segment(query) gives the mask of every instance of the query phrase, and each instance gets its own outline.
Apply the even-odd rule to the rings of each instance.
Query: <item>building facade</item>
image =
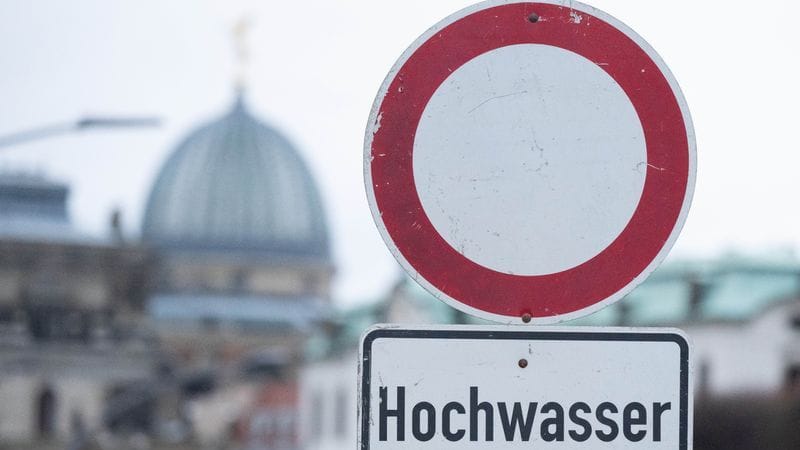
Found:
[[[146,305],[160,340],[177,373],[198,379],[197,385],[207,387],[186,394],[185,403],[195,433],[201,442],[210,442],[240,428],[264,437],[265,417],[294,416],[296,407],[286,403],[270,406],[270,402],[250,403],[240,401],[242,391],[257,392],[296,391],[287,397],[295,400],[297,387],[285,381],[295,376],[308,335],[331,315],[330,287],[333,270],[327,226],[322,202],[311,173],[295,147],[279,131],[253,117],[240,94],[229,112],[193,131],[173,150],[161,169],[150,194],[142,228],[142,241],[158,256],[159,266],[155,268],[153,288]],[[257,438],[233,433],[252,444]],[[285,420],[294,427],[295,418]]]
[[[800,337],[800,263],[793,259],[756,259],[731,257],[723,260],[704,262],[680,262],[665,264],[624,299],[594,314],[563,324],[569,326],[678,327],[690,337],[695,399],[695,449],[728,449],[795,448],[800,444]],[[300,377],[300,405],[301,443],[305,450],[336,450],[354,448],[357,439],[356,406],[358,401],[357,372],[359,336],[374,323],[419,324],[479,324],[480,320],[463,314],[436,299],[410,279],[403,278],[383,301],[342,312],[334,332],[316,341]]]
[[[113,237],[119,235],[111,230],[109,238],[90,238],[74,231],[66,211],[69,188],[36,175],[0,174],[0,400],[0,443],[15,445],[25,442],[68,441],[84,430],[106,428],[117,414],[126,414],[136,404],[117,411],[110,407],[120,393],[139,382],[150,379],[159,362],[159,355],[144,312],[151,254],[139,246],[127,244]]]
[[[331,317],[330,284],[334,272],[324,208],[311,173],[295,147],[280,132],[252,116],[240,95],[226,114],[190,132],[168,156],[151,189],[144,216],[141,241],[124,241],[118,214],[113,215],[107,237],[84,236],[73,228],[67,215],[68,186],[34,175],[0,175],[0,446],[32,445],[39,448],[100,444],[117,448],[139,445],[297,449],[297,373],[308,337]]]

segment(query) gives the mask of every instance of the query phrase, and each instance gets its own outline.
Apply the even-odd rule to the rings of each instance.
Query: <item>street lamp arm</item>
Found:
[[[75,129],[75,123],[61,123],[27,130],[0,137],[0,148],[20,144],[25,142],[62,134],[67,133]]]
[[[100,128],[114,128],[137,127],[152,127],[159,126],[161,122],[159,118],[153,117],[85,117],[75,123],[75,129]]]
[[[160,126],[161,120],[156,117],[116,117],[88,116],[73,122],[55,124],[36,128],[19,132],[4,136],[0,136],[0,148],[7,147],[31,141],[87,129],[110,128],[129,128],[152,127]]]

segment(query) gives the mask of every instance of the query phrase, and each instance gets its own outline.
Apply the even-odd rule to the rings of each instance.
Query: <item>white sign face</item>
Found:
[[[647,152],[642,126],[631,102],[620,86],[599,66],[577,54],[544,44],[521,44],[503,47],[477,56],[454,71],[435,92],[426,107],[416,131],[413,162],[414,176],[421,203],[437,232],[464,256],[481,265],[509,275],[547,275],[568,270],[604,251],[624,229],[636,210],[645,182]]]
[[[362,339],[360,370],[359,444],[361,450],[434,448],[438,450],[472,448],[528,449],[533,448],[573,449],[691,449],[692,396],[689,375],[689,345],[681,331],[670,329],[613,329],[550,328],[531,331],[521,328],[476,327],[398,328],[386,326],[370,329]]]

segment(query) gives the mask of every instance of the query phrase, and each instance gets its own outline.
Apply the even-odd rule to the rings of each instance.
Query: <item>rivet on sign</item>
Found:
[[[534,23],[538,22],[539,18],[539,16],[534,12],[528,16],[528,18],[529,22]]]
[[[531,320],[531,314],[529,313],[524,313],[521,318],[521,320],[525,323],[529,323]]]
[[[524,369],[525,368],[527,367],[528,363],[527,359],[523,359],[525,358],[521,359],[518,362],[519,367]]]

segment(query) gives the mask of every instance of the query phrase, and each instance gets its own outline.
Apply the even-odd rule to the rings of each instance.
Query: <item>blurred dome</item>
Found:
[[[260,122],[250,115],[240,97],[232,110],[225,116],[192,132],[173,152],[160,171],[149,197],[144,217],[143,240],[160,248],[184,250],[206,250],[228,252],[249,253],[259,256],[293,256],[329,259],[329,246],[324,215],[319,195],[309,171],[292,144],[276,130]]]

